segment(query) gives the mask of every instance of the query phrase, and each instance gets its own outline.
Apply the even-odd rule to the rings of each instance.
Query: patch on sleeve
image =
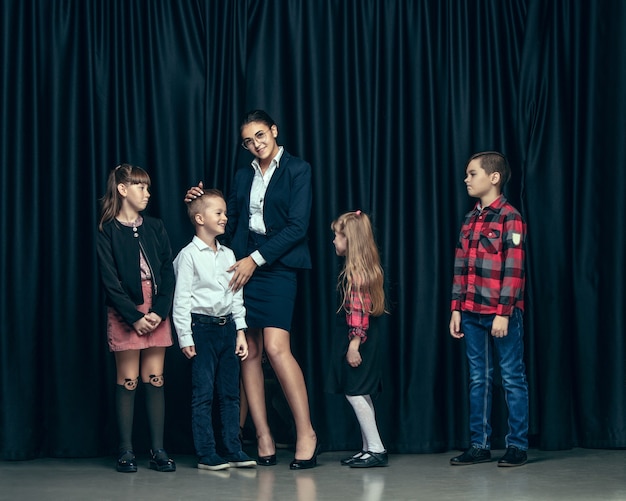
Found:
[[[521,241],[521,233],[513,232],[512,235],[512,241],[515,246],[516,246],[520,245]]]

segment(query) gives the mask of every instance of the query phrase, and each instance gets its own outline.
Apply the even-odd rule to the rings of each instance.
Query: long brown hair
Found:
[[[339,275],[337,287],[342,293],[342,303],[339,309],[346,308],[347,302],[351,296],[353,291],[356,291],[362,305],[365,305],[364,294],[369,293],[371,300],[371,308],[368,313],[374,316],[379,316],[385,313],[384,275],[380,260],[379,253],[374,237],[371,222],[368,216],[360,210],[353,212],[348,212],[341,215],[331,224],[331,230],[346,237],[346,248],[344,265]]]
[[[103,229],[103,224],[115,218],[121,210],[123,201],[121,196],[118,191],[117,186],[121,184],[129,185],[134,184],[145,184],[149,187],[151,183],[150,178],[146,171],[139,167],[127,163],[123,163],[112,170],[109,175],[105,195],[100,199],[101,205],[101,217],[98,227],[101,232]]]

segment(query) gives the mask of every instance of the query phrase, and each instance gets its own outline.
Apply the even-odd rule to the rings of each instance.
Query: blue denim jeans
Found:
[[[508,412],[508,433],[505,438],[506,447],[513,446],[523,450],[528,450],[528,388],[523,357],[524,350],[523,337],[523,323],[522,312],[516,308],[510,317],[507,336],[500,338],[491,336],[491,327],[495,315],[478,314],[464,311],[461,314],[461,327],[465,340],[470,379],[469,391],[470,401],[470,414],[469,421],[472,445],[486,449],[491,449],[490,439],[492,430],[490,423],[492,401],[493,361],[495,352],[499,364]]]
[[[240,361],[235,352],[236,344],[235,323],[231,320],[222,326],[204,321],[202,315],[192,314],[192,330],[197,355],[192,360],[192,429],[195,449],[198,457],[202,458],[216,453],[216,444],[212,416],[214,395],[216,396],[221,419],[223,444],[227,454],[234,454],[241,450],[241,444],[239,440],[239,387]]]

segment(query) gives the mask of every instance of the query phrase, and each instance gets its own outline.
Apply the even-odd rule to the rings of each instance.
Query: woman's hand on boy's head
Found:
[[[203,187],[203,183],[201,180],[197,186],[189,188],[185,195],[184,202],[188,203],[192,201],[196,198],[204,194]]]

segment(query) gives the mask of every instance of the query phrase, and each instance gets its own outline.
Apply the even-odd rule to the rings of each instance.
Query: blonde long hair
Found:
[[[338,277],[337,289],[341,291],[342,297],[342,303],[339,309],[346,308],[347,302],[351,296],[353,291],[356,291],[362,305],[365,305],[364,294],[369,293],[371,300],[371,308],[368,313],[374,316],[379,316],[385,313],[384,274],[380,261],[379,253],[374,237],[370,219],[366,214],[359,210],[352,212],[348,212],[341,215],[331,224],[331,230],[346,237],[346,248],[344,265]]]
[[[121,196],[118,191],[117,186],[121,184],[129,185],[134,184],[145,184],[149,187],[151,183],[150,178],[146,171],[139,167],[126,163],[119,165],[111,171],[108,177],[106,191],[104,195],[100,200],[101,204],[101,217],[98,227],[101,232],[103,229],[103,224],[115,218],[121,210],[123,201]]]

